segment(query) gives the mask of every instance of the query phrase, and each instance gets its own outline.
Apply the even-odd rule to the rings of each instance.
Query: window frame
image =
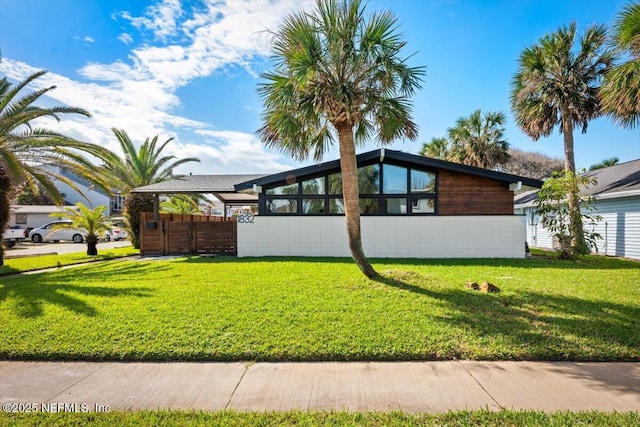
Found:
[[[401,216],[414,215],[418,216],[431,215],[438,215],[438,204],[439,174],[437,169],[392,161],[388,162],[373,161],[359,164],[358,169],[369,166],[378,166],[378,193],[360,193],[360,199],[377,199],[377,213],[367,213],[361,212],[361,216]],[[330,208],[332,199],[344,199],[343,193],[337,194],[330,193],[330,176],[341,173],[340,169],[326,171],[302,177],[294,182],[282,181],[267,185],[259,197],[259,215],[274,216],[344,216],[344,213],[332,213]],[[404,168],[406,172],[406,193],[385,194],[384,189],[384,177],[386,165]],[[429,193],[412,191],[411,175],[414,170],[420,172],[434,175],[434,193]],[[286,213],[266,212],[267,201],[276,199],[297,199],[297,209],[295,213]],[[303,183],[318,178],[322,178],[324,182],[324,194],[303,194]],[[385,199],[405,199],[406,213],[385,213]],[[319,199],[324,201],[324,212],[314,213],[303,213],[303,206],[304,200]],[[415,199],[433,199],[434,212],[413,212],[413,201]],[[271,195],[265,194],[270,190],[282,186],[297,184],[297,193],[286,195]]]

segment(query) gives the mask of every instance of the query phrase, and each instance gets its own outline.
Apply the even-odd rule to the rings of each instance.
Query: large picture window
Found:
[[[360,214],[365,215],[405,215],[436,214],[437,175],[434,171],[424,170],[403,165],[375,163],[359,167],[357,171],[360,200]],[[343,215],[345,211],[343,198],[342,177],[340,171],[318,176],[311,176],[294,183],[285,183],[266,188],[261,196],[261,213],[269,215],[294,214],[305,215]]]

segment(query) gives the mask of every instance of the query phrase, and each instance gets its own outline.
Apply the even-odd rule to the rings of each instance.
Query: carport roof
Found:
[[[261,178],[265,175],[245,174],[240,174],[236,175],[192,175],[184,176],[170,180],[133,189],[131,193],[144,194],[212,194],[218,199],[224,203],[238,205],[256,203],[258,202],[258,196],[254,194],[241,193],[237,193],[234,187],[239,183]]]
[[[248,181],[259,179],[266,175],[244,174],[236,175],[190,175],[133,189],[131,193],[146,194],[184,194],[217,193],[235,193],[235,185]]]

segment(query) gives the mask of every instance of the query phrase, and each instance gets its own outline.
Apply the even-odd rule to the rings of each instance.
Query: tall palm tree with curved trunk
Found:
[[[55,85],[23,94],[24,90],[37,79],[44,75],[47,71],[41,71],[33,74],[15,85],[10,83],[6,77],[0,79],[0,232],[6,227],[11,199],[27,186],[37,197],[43,190],[57,204],[64,203],[64,198],[53,183],[57,180],[63,182],[83,194],[72,181],[46,166],[52,164],[72,171],[107,192],[111,191],[107,184],[95,171],[92,162],[83,155],[88,154],[98,157],[104,156],[109,151],[97,145],[83,142],[38,125],[39,119],[50,118],[60,121],[63,115],[74,114],[90,117],[90,113],[80,108],[65,106],[40,107],[33,104],[54,89]],[[0,266],[3,262],[2,250],[0,246]]]
[[[167,139],[164,143],[158,144],[158,134],[152,138],[147,138],[138,150],[126,132],[119,129],[111,128],[124,154],[124,158],[112,152],[107,158],[103,158],[102,173],[109,179],[112,186],[126,196],[124,205],[134,247],[139,248],[140,224],[140,212],[153,210],[153,200],[150,196],[142,195],[134,195],[130,193],[132,189],[168,180],[176,177],[173,172],[176,167],[189,162],[200,162],[200,160],[194,157],[179,159],[172,155],[163,155],[164,150],[173,138]]]
[[[603,115],[598,93],[603,76],[609,69],[614,59],[614,53],[605,46],[607,38],[606,27],[599,25],[588,26],[582,37],[576,38],[576,24],[574,22],[553,33],[546,35],[536,44],[524,50],[519,57],[519,68],[512,81],[511,107],[519,127],[534,140],[550,135],[557,125],[564,137],[565,171],[575,174],[574,145],[574,129],[579,126],[585,134],[589,121]],[[586,248],[578,197],[579,188],[575,188],[569,195],[570,217],[572,233],[571,243],[574,248]]]
[[[274,71],[261,75],[266,81],[259,89],[264,105],[263,124],[258,133],[267,147],[279,149],[302,161],[312,155],[315,160],[320,160],[337,138],[339,150],[349,247],[356,264],[367,277],[373,277],[377,274],[366,258],[361,244],[360,213],[356,153],[355,148],[374,137],[379,144],[386,144],[403,137],[415,140],[418,128],[411,118],[412,109],[409,98],[418,89],[424,72],[421,67],[411,68],[400,54],[406,43],[397,32],[397,20],[390,12],[367,14],[360,0],[318,0],[315,8],[311,13],[297,12],[286,17],[280,29],[273,33],[272,46],[276,63]]]
[[[493,169],[507,162],[509,158],[508,150],[509,145],[504,136],[506,116],[502,113],[489,111],[483,115],[479,108],[467,117],[459,117],[454,127],[448,129],[448,138],[450,145],[448,160],[471,166],[489,169]]]
[[[640,124],[640,2],[632,2],[625,6],[618,18],[613,29],[613,43],[621,53],[629,54],[629,60],[613,67],[606,74],[600,93],[604,110],[618,123],[627,128],[634,128]]]

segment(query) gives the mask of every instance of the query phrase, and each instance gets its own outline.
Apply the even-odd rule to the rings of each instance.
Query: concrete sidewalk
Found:
[[[26,362],[0,361],[0,403],[60,404],[65,403],[85,404],[90,408],[108,408],[112,410],[172,409],[261,411],[318,410],[437,412],[466,409],[532,409],[548,411],[565,410],[640,411],[640,363],[481,362],[463,361],[438,362],[270,363],[152,363]]]

